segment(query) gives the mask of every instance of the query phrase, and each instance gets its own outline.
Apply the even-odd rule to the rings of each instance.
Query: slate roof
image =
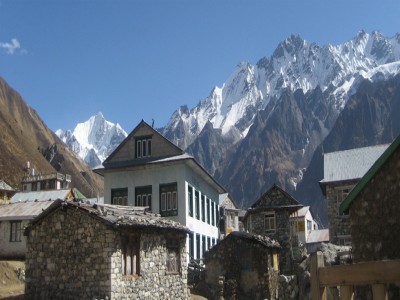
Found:
[[[389,144],[380,145],[360,148],[342,151],[333,152],[324,154],[324,177],[321,183],[335,182],[362,178],[368,170],[383,153],[388,148]]]
[[[5,204],[0,206],[0,221],[13,220],[28,220],[32,219],[40,214],[44,210],[48,208],[54,201],[37,201],[35,202],[22,202]]]
[[[382,167],[392,155],[396,150],[400,149],[400,134],[393,142],[380,156],[373,164],[362,178],[357,184],[351,191],[341,204],[340,209],[341,212],[347,212],[349,208],[353,201],[375,175]]]
[[[0,180],[0,190],[7,191],[15,191],[15,189],[14,189],[5,182],[6,181]]]
[[[179,223],[152,213],[146,212],[144,207],[123,206],[100,204],[87,204],[80,201],[69,200],[65,201],[61,200],[57,200],[31,222],[31,226],[33,226],[42,219],[54,211],[59,208],[68,209],[77,209],[98,220],[106,224],[107,225],[117,229],[131,228],[164,229],[170,229],[184,233],[188,233],[191,231],[186,227]]]

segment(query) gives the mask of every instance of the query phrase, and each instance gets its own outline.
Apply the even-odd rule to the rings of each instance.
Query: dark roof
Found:
[[[141,127],[146,127],[150,129],[155,134],[159,136],[163,139],[168,143],[180,153],[182,154],[185,152],[181,148],[177,146],[172,142],[166,138],[160,133],[143,120],[132,130],[132,131],[120,144],[105,160],[102,165],[107,165],[114,156],[114,155],[120,151],[120,150],[130,139]]]
[[[274,210],[283,209],[291,211],[295,211],[304,206],[298,202],[298,201],[276,184],[272,184],[274,185],[256,201],[247,211],[245,218],[250,212],[268,209],[269,210]],[[277,192],[283,195],[286,201],[285,203],[276,203],[274,197],[273,192]]]
[[[266,248],[273,249],[280,249],[281,247],[278,241],[272,239],[266,236],[258,235],[242,231],[233,231],[220,241],[206,253],[206,260],[211,255],[217,251],[220,246],[227,242],[231,240],[241,240],[249,243],[253,243],[258,244]]]
[[[340,209],[341,212],[347,212],[349,209],[353,201],[365,187],[392,155],[400,146],[400,134],[380,157],[376,161],[372,166],[351,191],[342,203],[341,202]]]
[[[13,188],[4,181],[0,179],[0,190],[9,191],[15,191],[15,189]]]
[[[59,208],[66,209],[77,209],[102,222],[107,225],[117,229],[131,228],[152,229],[167,229],[177,231],[184,233],[188,233],[191,231],[188,228],[179,223],[152,213],[146,212],[144,207],[123,206],[100,204],[88,204],[80,202],[57,200],[32,221],[30,227],[35,225],[41,220]]]

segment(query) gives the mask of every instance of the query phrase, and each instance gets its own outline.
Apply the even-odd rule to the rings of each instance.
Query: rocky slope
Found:
[[[103,178],[92,172],[88,166],[57,137],[45,124],[34,110],[26,104],[22,97],[0,77],[0,135],[2,143],[1,147],[0,164],[0,177],[14,187],[21,189],[21,181],[24,174],[24,168],[26,161],[30,161],[30,165],[35,168],[36,172],[44,174],[58,171],[72,175],[72,183],[76,187],[85,195],[89,197],[103,194]]]

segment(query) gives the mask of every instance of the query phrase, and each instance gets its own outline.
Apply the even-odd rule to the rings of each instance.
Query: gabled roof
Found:
[[[340,209],[341,212],[347,212],[353,201],[377,173],[388,160],[392,155],[396,151],[400,151],[400,134],[387,149],[382,154],[375,162],[352,190],[341,204]]]
[[[165,144],[169,147],[175,152],[173,156],[176,155],[182,154],[185,152],[169,140],[166,138],[155,129],[143,120],[132,130],[132,131],[121,143],[105,160],[102,164],[106,167],[109,163],[110,164],[112,160],[116,155],[116,154],[120,152],[122,148],[124,148],[129,141],[134,138],[134,137],[138,132],[144,128],[148,130],[154,135],[156,135],[163,140]],[[145,159],[145,161],[153,160],[154,159],[158,159],[161,157],[151,157],[153,158]],[[143,159],[140,160],[143,161]]]
[[[142,120],[139,124],[103,163],[104,167],[105,168],[93,170],[102,176],[106,170],[123,168],[125,169],[130,168],[154,166],[175,164],[184,162],[193,169],[209,183],[215,186],[219,193],[225,193],[226,191],[215,179],[212,175],[199,164],[196,159],[174,144],[153,128],[144,121]],[[154,135],[161,139],[165,146],[170,150],[168,155],[160,156],[154,156],[138,159],[132,158],[128,160],[113,161],[113,158],[134,138],[136,133],[137,133],[144,128],[149,131]]]
[[[358,179],[362,178],[368,170],[384,151],[388,148],[389,144],[380,145],[333,152],[324,154],[324,177],[320,184],[340,181]]]
[[[34,202],[22,202],[5,204],[0,206],[0,221],[11,220],[28,220],[32,219],[40,214],[44,210],[48,208],[54,201],[36,201]]]
[[[278,241],[272,239],[266,236],[258,235],[242,231],[233,231],[223,239],[221,240],[205,254],[206,260],[208,260],[206,259],[213,256],[211,255],[217,251],[218,251],[219,247],[224,244],[230,241],[231,240],[240,240],[247,243],[254,243],[262,246],[266,248],[274,249],[278,249],[281,248],[281,247]]]
[[[63,200],[75,198],[78,199],[85,199],[85,196],[81,193],[75,188],[73,189],[50,190],[35,191],[29,192],[20,192],[15,194],[11,199],[10,203],[22,202],[26,202],[54,200],[62,199]]]
[[[15,191],[15,189],[14,189],[4,181],[2,180],[0,180],[0,190],[7,191]]]
[[[222,207],[226,207],[222,204],[224,204],[224,201],[228,201],[235,207],[230,209],[235,209],[239,210],[239,208],[238,206],[232,197],[229,193],[224,193],[219,195],[219,205]],[[225,208],[229,208],[231,207],[227,207]]]
[[[53,201],[51,205],[33,220],[27,229],[27,233],[39,222],[58,209],[71,209],[78,210],[86,214],[90,217],[94,218],[108,226],[110,226],[116,229],[127,229],[131,228],[142,229],[156,229],[177,231],[185,234],[190,232],[189,229],[178,222],[173,221],[167,218],[163,218],[157,215],[145,211],[145,208],[141,208],[130,206],[124,206],[100,204],[88,204],[71,200],[67,201],[57,200],[58,201]]]
[[[267,208],[269,209],[286,208],[295,211],[304,206],[301,204],[284,190],[274,183],[271,188],[258,199],[251,207],[251,209]],[[281,197],[277,199],[276,195],[280,195]]]

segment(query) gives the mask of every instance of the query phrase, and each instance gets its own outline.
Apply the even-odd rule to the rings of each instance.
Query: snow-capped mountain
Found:
[[[250,127],[253,123],[256,112],[267,107],[271,100],[279,98],[285,88],[289,88],[293,91],[300,89],[305,93],[319,87],[323,93],[329,94],[328,100],[339,111],[343,108],[349,96],[356,90],[358,85],[363,79],[386,78],[398,73],[400,69],[400,34],[388,39],[376,30],[369,34],[361,30],[352,40],[336,46],[328,45],[322,47],[314,43],[310,43],[297,36],[293,35],[280,43],[270,58],[265,57],[261,59],[254,65],[247,63],[240,63],[233,73],[221,87],[214,87],[209,96],[192,109],[184,106],[175,111],[167,125],[162,129],[162,133],[181,147],[185,149],[194,141],[208,121],[217,129],[222,130],[222,135],[236,141],[243,139],[247,134]]]
[[[73,131],[69,130],[64,131],[60,129],[56,131],[56,134],[76,153],[93,168],[98,167],[125,138],[126,138],[127,134],[117,122],[117,125],[106,120],[100,111],[96,116],[92,116],[85,122],[77,124],[77,125]]]

